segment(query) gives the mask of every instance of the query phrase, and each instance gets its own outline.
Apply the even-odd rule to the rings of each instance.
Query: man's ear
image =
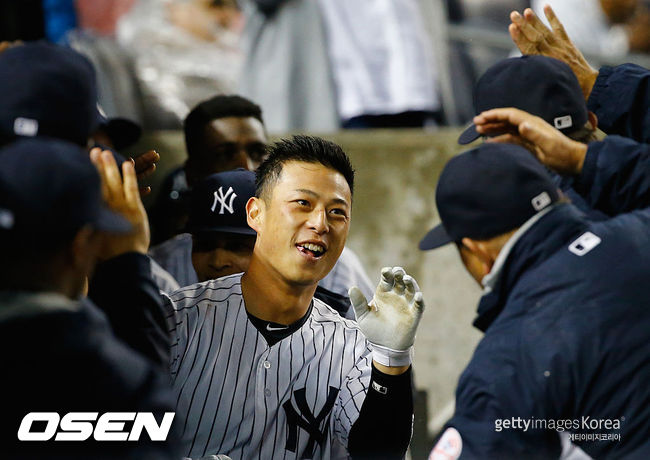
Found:
[[[462,243],[476,258],[480,264],[482,273],[483,276],[487,275],[491,270],[495,260],[492,256],[491,252],[485,242],[469,239],[471,238],[463,238]]]
[[[83,270],[88,275],[93,269],[96,262],[97,254],[99,246],[98,238],[100,237],[93,229],[90,225],[85,225],[78,231],[72,241],[70,248],[69,256],[72,263],[75,268]]]
[[[262,199],[257,197],[251,197],[246,204],[247,222],[250,227],[258,233],[260,233],[261,225],[263,219],[264,203]]]
[[[598,128],[598,120],[597,116],[594,112],[590,111],[588,111],[588,121],[594,131]]]

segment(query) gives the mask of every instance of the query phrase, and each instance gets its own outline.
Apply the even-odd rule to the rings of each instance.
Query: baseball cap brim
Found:
[[[461,134],[458,139],[458,144],[464,145],[473,142],[481,136],[476,130],[476,126],[472,123],[469,127],[464,130]]]
[[[228,233],[244,235],[249,235],[254,236],[258,234],[252,228],[248,227],[248,228],[228,226],[217,226],[213,227],[203,226],[194,227],[187,225],[189,226],[184,230],[189,233]]]
[[[92,223],[92,226],[97,230],[110,233],[127,233],[131,231],[133,227],[129,221],[128,221],[120,215],[106,208],[101,207],[96,217]]]
[[[419,250],[430,250],[435,249],[452,242],[454,240],[448,234],[442,224],[440,224],[429,231],[419,243]]]

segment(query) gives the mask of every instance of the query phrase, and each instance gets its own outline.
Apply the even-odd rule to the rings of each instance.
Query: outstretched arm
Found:
[[[609,215],[614,215],[650,206],[650,146],[617,136],[608,136],[605,140],[587,145],[571,140],[540,118],[514,108],[488,110],[474,118],[478,133],[494,135],[488,142],[506,142],[517,143],[529,149],[545,165],[561,174],[575,176],[573,187],[585,200],[588,205]]]
[[[122,166],[122,180],[111,152],[92,149],[91,159],[98,169],[102,180],[102,191],[106,204],[114,211],[126,218],[132,224],[133,232],[122,235],[109,235],[105,236],[101,258],[102,262],[98,265],[89,286],[89,298],[105,312],[116,335],[129,345],[161,366],[169,366],[169,343],[162,306],[162,301],[157,288],[151,277],[150,263],[146,253],[149,243],[149,233],[147,217],[139,195],[135,169],[131,162],[124,162]]]
[[[412,433],[413,403],[411,368],[411,352],[417,327],[424,308],[422,296],[416,281],[400,267],[383,269],[380,283],[370,304],[356,287],[350,290],[350,297],[355,310],[359,327],[371,344],[373,361],[370,383],[357,419],[351,427],[348,439],[348,450],[353,459],[399,459],[403,457],[408,447]]]

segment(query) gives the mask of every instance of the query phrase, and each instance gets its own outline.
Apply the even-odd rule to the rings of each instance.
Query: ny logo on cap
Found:
[[[214,212],[218,203],[222,204],[219,211],[219,214],[224,214],[224,209],[228,211],[230,214],[234,214],[233,202],[237,195],[230,186],[224,195],[221,185],[218,190],[214,192],[214,201],[211,208],[211,211]],[[227,205],[226,201],[229,197],[229,202]]]

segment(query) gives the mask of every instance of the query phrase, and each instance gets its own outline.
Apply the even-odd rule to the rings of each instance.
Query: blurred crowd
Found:
[[[476,79],[491,63],[510,54],[506,32],[508,11],[530,7],[539,14],[544,3],[555,7],[571,38],[595,64],[623,60],[628,53],[646,53],[650,48],[648,4],[642,0],[615,1],[595,0],[540,1],[510,0],[445,0],[430,2],[411,0],[373,2],[274,0],[30,0],[0,4],[0,40],[45,38],[56,43],[65,43],[89,57],[98,70],[99,101],[108,116],[127,117],[147,129],[178,129],[191,108],[212,95],[237,93],[256,101],[268,116],[267,129],[272,133],[300,131],[329,132],[342,128],[421,127],[465,124],[473,115],[471,92]],[[481,35],[464,39],[447,31],[456,27],[465,27],[480,33],[499,33],[507,44],[484,42]]]

